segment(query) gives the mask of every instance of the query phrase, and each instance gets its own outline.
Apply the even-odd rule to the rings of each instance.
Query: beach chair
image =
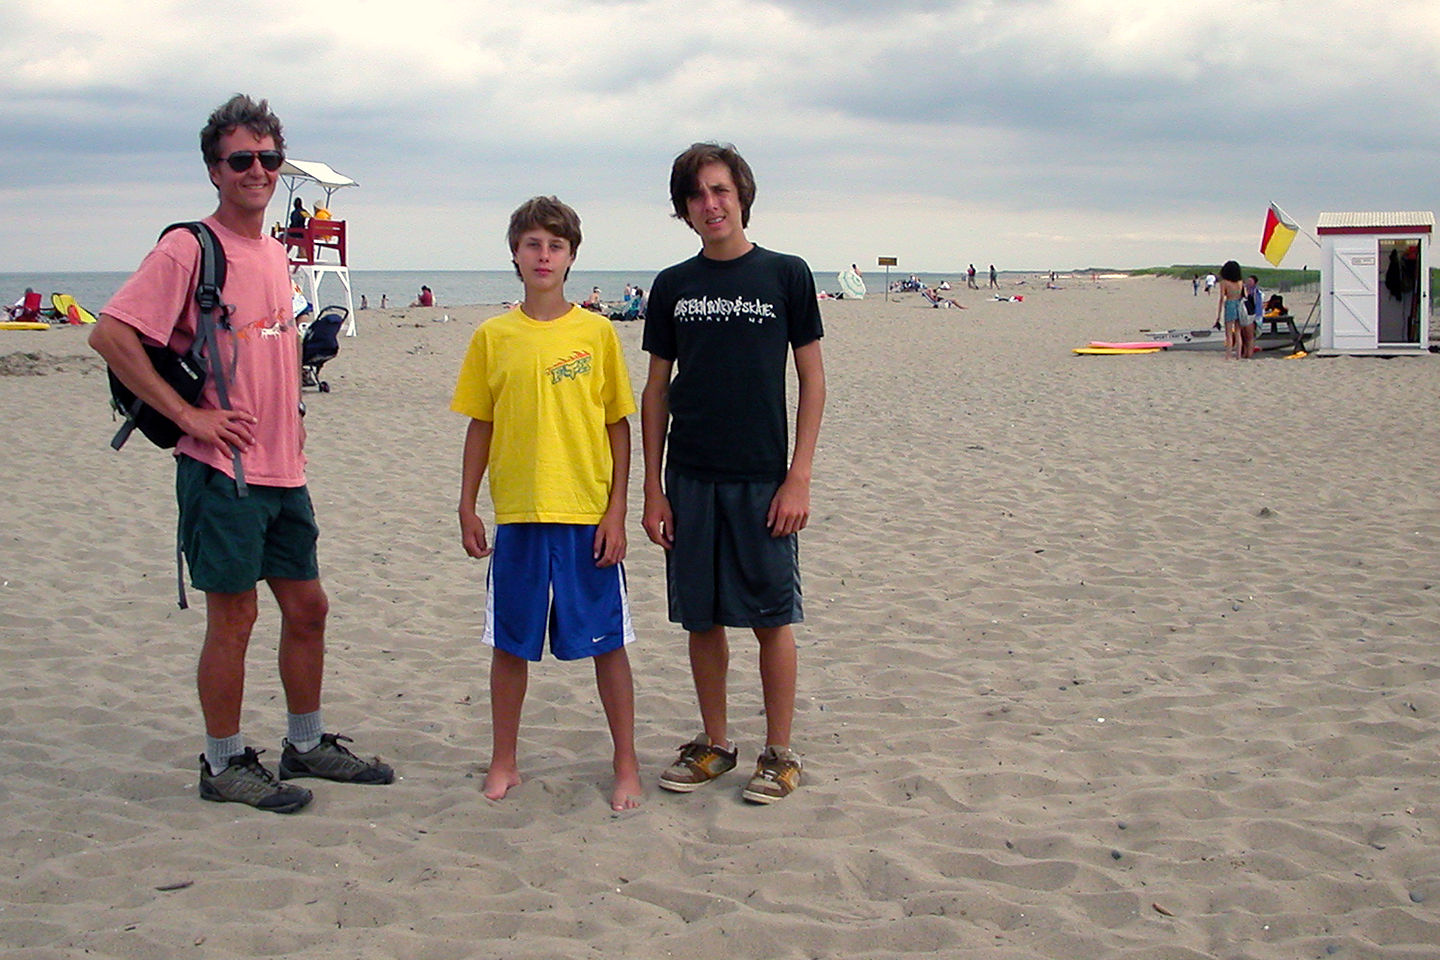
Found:
[[[37,323],[44,323],[41,313],[41,295],[36,291],[27,287],[23,296],[17,303],[7,309],[6,314],[10,322]]]
[[[302,339],[302,373],[301,388],[314,387],[323,393],[331,391],[328,382],[320,378],[323,365],[339,354],[339,332],[348,316],[348,308],[333,305],[323,308],[306,329]]]
[[[958,307],[963,309],[963,306],[953,299],[940,296],[938,292],[928,288],[922,287],[920,292],[926,301],[934,308],[945,308]]]
[[[290,266],[309,266],[325,264],[347,266],[347,242],[346,221],[313,219],[300,232],[277,226],[271,234],[283,242],[287,249]],[[333,262],[322,255],[327,251],[334,255]]]

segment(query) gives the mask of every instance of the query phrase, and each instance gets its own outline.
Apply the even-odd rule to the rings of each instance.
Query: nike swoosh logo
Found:
[[[598,637],[592,637],[591,641],[592,644],[599,643],[605,640],[607,638],[603,635]]]

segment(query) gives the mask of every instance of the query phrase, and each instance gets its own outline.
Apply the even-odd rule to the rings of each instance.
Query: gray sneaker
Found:
[[[247,804],[262,810],[279,813],[293,813],[307,805],[313,798],[311,791],[302,787],[279,783],[275,777],[258,759],[261,752],[247,746],[244,753],[231,757],[225,769],[218,774],[212,774],[204,755],[200,755],[199,793],[202,799],[217,802],[235,802]]]
[[[788,748],[767,747],[758,759],[755,773],[742,793],[744,799],[755,803],[769,804],[788,796],[800,785],[802,766],[801,758]]]
[[[661,788],[675,792],[689,793],[736,767],[738,749],[733,746],[728,751],[721,747],[711,745],[703,733],[692,742],[682,745],[677,760],[660,775],[658,783]]]
[[[293,745],[285,741],[279,766],[280,779],[286,780],[298,777],[313,777],[342,782],[364,784],[391,784],[394,779],[394,770],[378,758],[362,759],[343,746],[342,742],[353,742],[351,738],[329,733],[322,735],[321,742],[309,751],[302,753],[296,750]]]

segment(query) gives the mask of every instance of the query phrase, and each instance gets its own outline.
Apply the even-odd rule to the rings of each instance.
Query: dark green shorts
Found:
[[[178,456],[177,461],[176,489],[179,509],[179,536],[194,588],[207,593],[240,593],[250,590],[262,579],[316,580],[319,575],[317,552],[318,530],[307,486],[293,488],[247,485],[248,496],[238,497],[235,482],[223,472],[190,457]]]
[[[666,556],[669,618],[691,632],[702,632],[716,626],[759,628],[776,627],[803,621],[798,536],[773,537],[765,522],[770,504],[780,484],[776,482],[709,482],[666,468],[666,492],[675,521],[675,543]]]

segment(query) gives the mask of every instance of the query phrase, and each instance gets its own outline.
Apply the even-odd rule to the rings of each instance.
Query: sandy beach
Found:
[[[324,373],[333,391],[307,394],[311,488],[320,522],[322,574],[331,597],[326,723],[395,765],[401,780],[381,789],[315,782],[316,802],[291,818],[196,799],[200,722],[192,681],[205,612],[174,605],[173,466],[140,439],[113,453],[104,371],[77,329],[0,333],[0,441],[7,484],[0,579],[0,942],[7,957],[604,958],[1003,958],[1007,960],[1432,960],[1440,951],[1440,521],[1427,488],[1440,474],[1440,357],[1223,361],[1217,352],[1078,358],[1069,351],[1091,340],[1137,340],[1140,328],[1208,327],[1216,307],[1182,280],[1086,278],[1006,288],[1023,303],[955,289],[966,310],[932,310],[916,295],[823,303],[829,395],[802,558],[806,586],[795,744],[807,761],[803,789],[771,808],[743,803],[741,771],[687,797],[658,791],[654,777],[699,727],[681,633],[665,620],[663,558],[641,532],[638,418],[627,567],[638,643],[632,650],[646,803],[632,814],[608,809],[609,745],[589,666],[546,661],[533,670],[521,737],[524,784],[498,804],[479,794],[489,742],[482,564],[463,555],[454,518],[464,421],[447,408],[461,354],[485,307],[367,311]],[[246,692],[245,733],[276,761],[285,717],[274,665],[274,604],[262,603]],[[763,743],[753,639],[735,634],[730,717],[746,773]],[[645,370],[638,323],[619,326],[637,392]],[[1302,317],[1315,294],[1286,296]]]

